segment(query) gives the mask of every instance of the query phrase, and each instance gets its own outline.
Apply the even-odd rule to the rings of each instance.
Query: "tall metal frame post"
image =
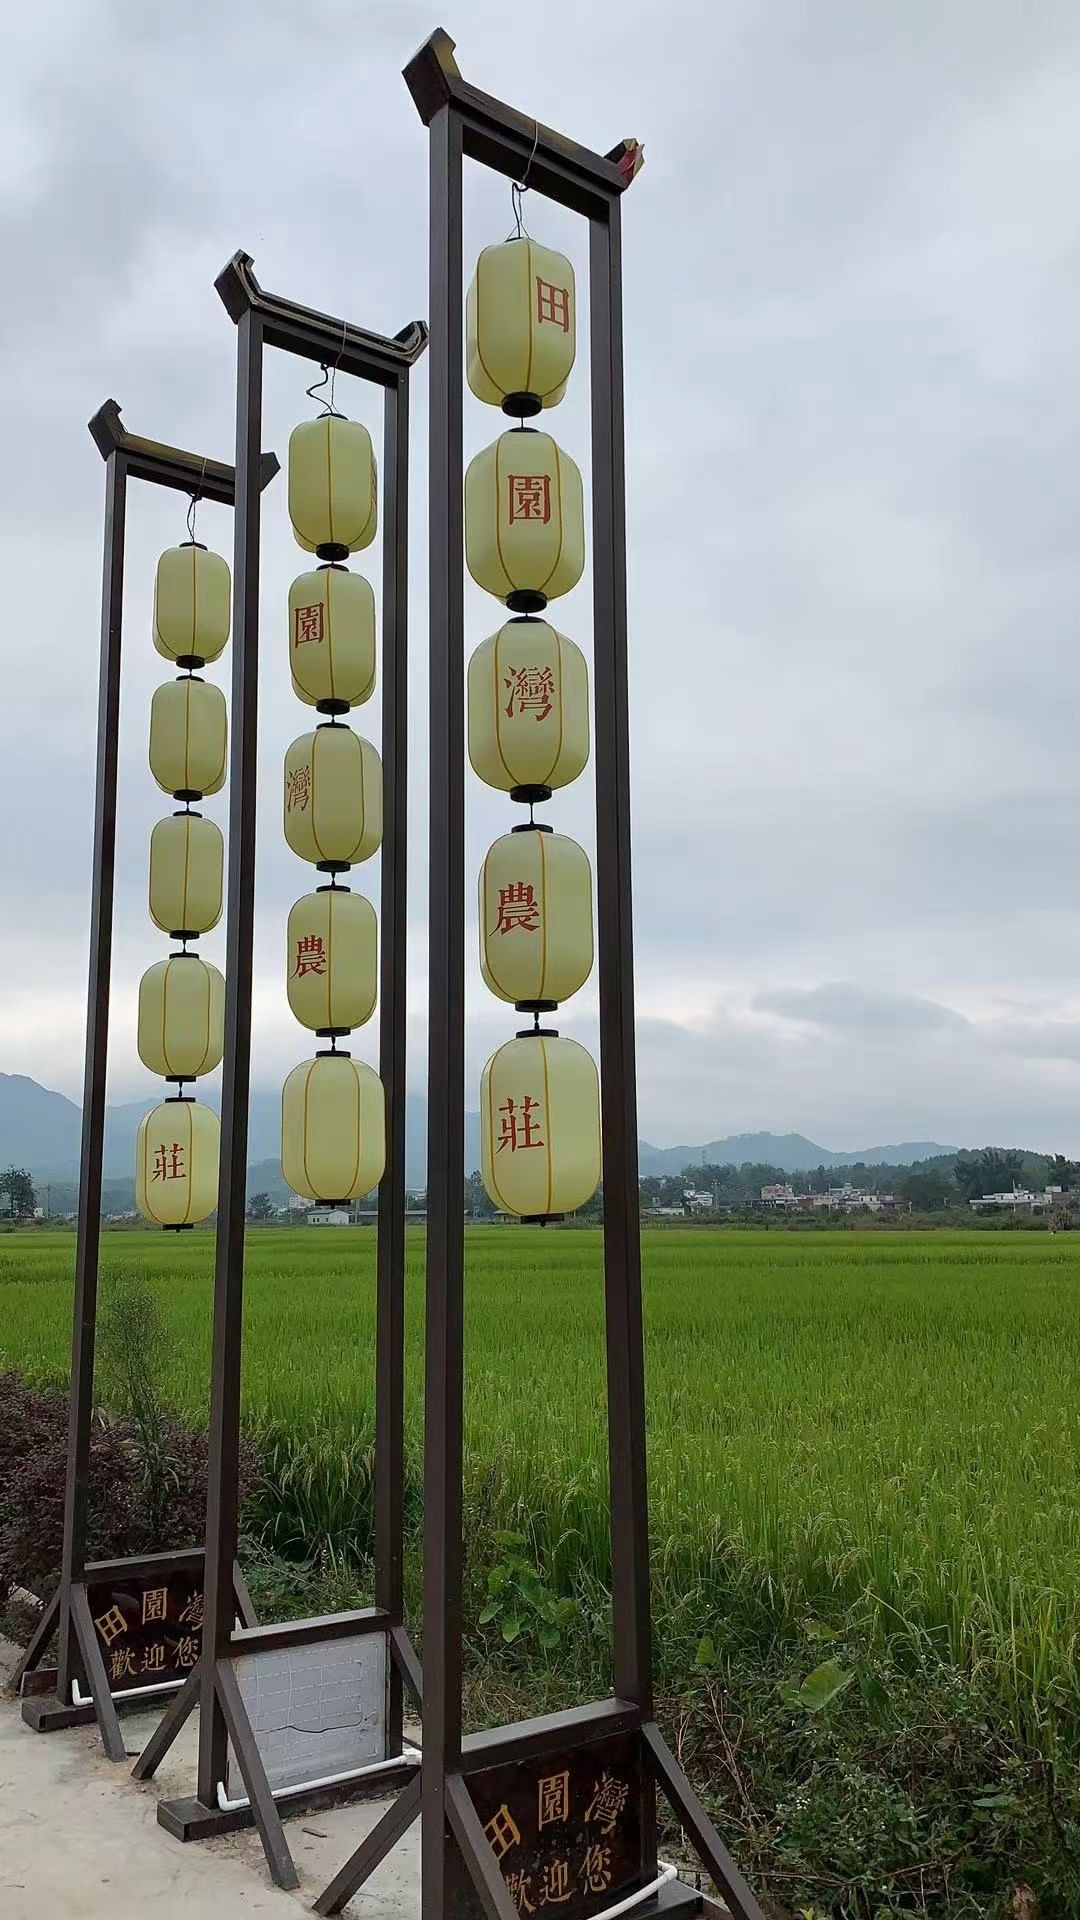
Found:
[[[234,506],[235,476],[232,466],[129,433],[121,422],[119,403],[109,398],[91,419],[89,429],[106,468],[101,626],[89,964],[62,1566],[60,1585],[7,1685],[27,1693],[23,1716],[38,1732],[98,1720],[106,1753],[121,1762],[127,1755],[86,1601],[86,1580],[133,1573],[137,1561],[86,1562],[90,1447],[96,1343],[102,1183],[114,904],[116,814],[128,480],[137,480]],[[253,468],[256,491],[266,486],[279,467],[274,455],[257,453]],[[39,1665],[55,1629],[58,1649],[54,1691],[43,1692],[54,1676]],[[160,1566],[201,1561],[201,1553],[155,1557]],[[93,1690],[93,1704],[73,1704],[74,1681]],[[231,1605],[234,1597],[234,1568],[226,1572]]]
[[[172,1707],[135,1770],[149,1778],[198,1698],[200,1721],[197,1796],[159,1805],[159,1821],[179,1838],[190,1839],[257,1823],[272,1876],[279,1885],[293,1888],[298,1881],[282,1825],[231,1665],[241,1653],[364,1632],[385,1634],[391,1663],[387,1745],[392,1756],[402,1753],[403,1689],[419,1697],[420,1671],[403,1620],[405,1167],[407,682],[409,371],[426,348],[427,328],[417,321],[390,339],[266,292],[257,281],[251,256],[239,250],[218,277],[216,288],[237,329],[236,499],[234,584],[233,761],[230,820],[222,1131],[215,1287],[203,1656],[198,1684]],[[261,422],[264,350],[271,346],[372,382],[384,391],[383,478],[382,745],[385,786],[381,892],[380,1065],[388,1106],[387,1163],[378,1198],[375,1518],[376,1606],[355,1613],[236,1632],[227,1586],[237,1547],[243,1296],[252,982],[259,635],[260,507],[257,467]],[[250,1798],[242,1816],[219,1806],[230,1740]],[[383,1772],[370,1785],[379,1792],[412,1779],[405,1762],[397,1775]],[[299,1791],[288,1795],[293,1809],[327,1796]]]
[[[460,76],[449,35],[438,29],[405,68],[405,79],[430,137],[430,538],[429,1144],[425,1401],[424,1761],[422,1770],[424,1920],[449,1920],[461,1910],[461,1863],[488,1920],[514,1920],[514,1907],[470,1792],[470,1780],[484,1768],[561,1752],[617,1730],[634,1730],[649,1779],[642,1810],[646,1868],[655,1868],[655,1835],[647,1788],[655,1781],[666,1795],[737,1920],[761,1920],[757,1905],[653,1721],[646,1459],[636,1115],[623,448],[620,197],[629,180],[616,164],[481,92]],[[463,1118],[464,1086],[464,615],[462,457],[462,160],[473,159],[589,220],[590,378],[592,395],[592,576],[607,1393],[612,1551],[614,1698],[591,1706],[463,1738],[462,1683]],[[673,1913],[697,1909],[700,1898],[678,1881],[635,1907],[636,1914]]]

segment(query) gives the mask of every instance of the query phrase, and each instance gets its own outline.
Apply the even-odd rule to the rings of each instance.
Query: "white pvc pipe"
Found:
[[[123,1700],[136,1697],[162,1693],[168,1690],[179,1690],[186,1683],[183,1681],[170,1681],[111,1692],[110,1697],[114,1700]],[[72,1704],[76,1706],[93,1705],[93,1695],[82,1695],[77,1678],[73,1677],[71,1682]]]
[[[658,1862],[662,1870],[655,1880],[626,1898],[604,1909],[592,1918],[594,1920],[616,1920],[616,1916],[628,1913],[678,1876],[678,1870],[674,1865]]]
[[[413,1747],[405,1747],[400,1755],[372,1763],[360,1768],[291,1785],[271,1789],[273,1799],[296,1796],[327,1787],[344,1784],[392,1770],[404,1764],[420,1765],[421,1753]],[[252,1802],[246,1797],[228,1799],[223,1781],[217,1784],[217,1798],[219,1809],[225,1813],[249,1809]]]

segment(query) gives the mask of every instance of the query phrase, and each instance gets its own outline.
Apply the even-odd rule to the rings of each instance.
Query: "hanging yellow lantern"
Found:
[[[193,541],[163,552],[158,562],[155,582],[153,638],[158,653],[184,667],[198,667],[219,657],[227,642],[230,629],[230,571],[224,558]]]
[[[147,1220],[164,1227],[180,1228],[206,1219],[217,1205],[220,1140],[219,1116],[203,1105],[187,1099],[173,1099],[156,1106],[142,1121],[138,1131],[136,1157],[136,1206]]]
[[[468,740],[470,761],[477,775],[489,785],[522,800],[541,800],[575,780],[587,763],[589,751],[589,696],[587,664],[578,646],[543,620],[513,619],[480,644],[472,656],[468,671]]]
[[[365,897],[335,885],[304,896],[293,905],[289,915],[287,933],[287,991],[290,1007],[300,1024],[320,1034],[342,1033],[365,1024],[374,1010],[377,994],[377,921],[374,907]]]
[[[470,573],[480,586],[506,602],[513,612],[541,612],[550,600],[568,592],[580,579],[584,565],[584,518],[581,473],[574,462],[547,433],[521,428],[506,432],[473,459],[467,470],[464,489],[466,553]]]
[[[484,982],[497,997],[527,1011],[549,1010],[574,995],[587,980],[593,965],[592,878],[587,854],[575,841],[538,826],[513,831],[497,840],[488,851],[479,878],[480,961]]]
[[[171,1080],[184,1081],[212,1072],[222,1061],[224,1038],[224,980],[219,970],[194,954],[174,954],[150,967],[143,975],[139,986],[137,1043],[140,1060],[150,1071]]]
[[[369,431],[360,423],[329,414],[297,425],[290,436],[288,459],[288,510],[298,545],[328,561],[339,561],[372,543],[377,526],[377,490],[375,456]]]
[[[290,663],[294,691],[301,700],[327,713],[341,712],[367,701],[374,687],[376,668],[375,596],[368,580],[339,566],[327,566],[294,579],[289,593]]]
[[[382,770],[378,753],[370,743],[343,725],[325,724],[293,741],[285,757],[284,828],[286,841],[296,854],[325,871],[336,871],[366,860],[378,849],[382,836]]]
[[[562,1216],[584,1205],[597,1188],[601,1175],[599,1087],[596,1066],[584,1048],[569,1039],[538,1034],[511,1040],[498,1049],[487,1062],[481,1084],[482,1181],[494,1204],[508,1214],[536,1220]]]
[[[381,1080],[371,1068],[344,1054],[323,1054],[296,1067],[285,1081],[282,1099],[282,1173],[295,1192],[324,1203],[342,1203],[365,1196],[379,1184],[385,1167],[385,1099]]]
[[[213,929],[221,915],[222,904],[224,848],[222,834],[216,823],[196,813],[183,812],[159,821],[152,831],[150,847],[149,913],[156,926],[175,937],[193,937]]]
[[[220,688],[196,678],[184,677],[156,688],[151,705],[149,764],[158,786],[182,800],[193,800],[219,791],[224,784],[226,767],[227,722],[226,701]]]
[[[481,400],[523,419],[561,401],[575,358],[576,299],[573,268],[567,258],[523,236],[482,250],[467,297],[467,379],[472,392]]]

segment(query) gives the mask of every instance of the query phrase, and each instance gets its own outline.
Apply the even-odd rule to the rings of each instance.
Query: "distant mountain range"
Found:
[[[27,1077],[0,1073],[0,1168],[13,1164],[30,1169],[39,1186],[54,1186],[53,1211],[64,1211],[78,1176],[81,1116],[79,1105]],[[766,1163],[790,1173],[857,1163],[906,1165],[957,1151],[934,1141],[908,1142],[843,1151],[826,1150],[800,1134],[763,1133],[732,1135],[697,1146],[657,1147],[643,1140],[638,1146],[642,1174],[674,1174],[703,1163],[721,1164]],[[145,1101],[112,1105],[107,1110],[103,1171],[106,1207],[117,1212],[133,1205],[133,1159],[138,1124],[155,1100],[149,1093]],[[251,1097],[249,1117],[249,1192],[265,1191],[281,1203],[289,1196],[279,1168],[280,1098],[278,1092],[254,1091]],[[406,1178],[409,1186],[422,1187],[426,1184],[426,1101],[417,1094],[406,1102]],[[465,1171],[480,1167],[480,1115],[466,1113]],[[216,1095],[203,1095],[216,1105]]]

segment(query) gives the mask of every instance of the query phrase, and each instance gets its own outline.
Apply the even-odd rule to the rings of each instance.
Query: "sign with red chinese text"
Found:
[[[535,1760],[487,1769],[467,1777],[468,1788],[512,1901],[521,1915],[543,1915],[545,1920],[587,1920],[645,1884],[653,1871],[642,1855],[642,1766],[639,1738],[631,1734],[619,1735]],[[469,1898],[453,1907],[462,1920],[480,1912],[479,1905]]]
[[[203,1618],[203,1578],[201,1568],[165,1570],[138,1576],[112,1575],[105,1581],[88,1583],[88,1601],[111,1692],[182,1682],[200,1659]]]

